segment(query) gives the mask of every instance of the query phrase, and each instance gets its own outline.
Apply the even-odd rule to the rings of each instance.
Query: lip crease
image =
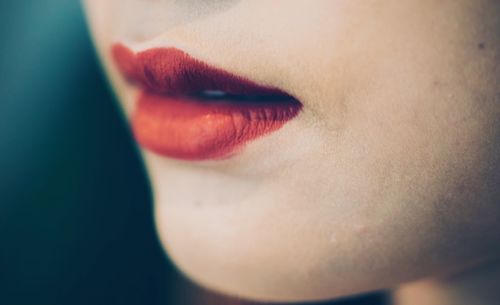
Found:
[[[218,68],[212,67],[176,48],[155,48],[135,53],[121,43],[117,43],[111,47],[111,54],[119,70],[128,81],[141,89],[131,121],[133,133],[140,146],[166,157],[187,160],[203,160],[228,158],[243,148],[246,143],[279,129],[287,122],[296,117],[303,105],[290,95],[280,89],[262,86],[251,81]],[[216,93],[210,96],[209,92]]]

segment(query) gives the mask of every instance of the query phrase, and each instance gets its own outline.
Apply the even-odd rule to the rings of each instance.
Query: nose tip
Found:
[[[231,8],[243,0],[220,0],[210,1],[188,0],[152,0],[146,1],[130,0],[121,2],[112,8],[114,10],[109,12],[111,18],[117,18],[120,25],[116,27],[118,33],[116,33],[121,39],[133,44],[146,42],[168,31],[173,28],[198,21],[221,13]]]

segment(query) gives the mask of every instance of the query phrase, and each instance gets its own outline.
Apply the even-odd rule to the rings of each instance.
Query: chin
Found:
[[[332,222],[321,215],[320,210],[298,208],[289,198],[271,195],[264,190],[254,192],[236,202],[234,198],[226,194],[228,201],[215,204],[211,197],[216,192],[202,189],[194,193],[201,196],[195,199],[183,194],[182,186],[173,186],[167,182],[165,188],[156,188],[155,219],[160,240],[168,255],[180,271],[197,284],[216,292],[254,301],[269,302],[292,302],[328,300],[388,287],[393,279],[388,275],[386,264],[374,265],[365,248],[366,239],[370,239],[370,230],[363,224],[356,224],[353,228],[343,229],[353,219],[340,220],[333,233],[328,227]],[[375,249],[374,257],[380,255]]]
[[[448,275],[481,256],[476,249],[484,249],[484,253],[492,252],[477,234],[485,231],[482,223],[468,227],[468,234],[464,235],[462,222],[444,227],[437,221],[433,209],[415,208],[429,206],[429,200],[412,201],[413,196],[406,192],[380,197],[368,187],[357,186],[356,192],[336,192],[312,190],[314,186],[300,187],[288,180],[253,178],[216,170],[171,162],[148,156],[146,160],[150,170],[155,204],[155,221],[160,240],[168,255],[182,273],[201,286],[220,293],[254,301],[271,302],[295,302],[328,300],[395,287],[402,284],[435,275]],[[461,231],[463,238],[459,246],[443,242],[454,236],[459,236]],[[347,189],[350,185],[340,183],[341,189]],[[449,206],[457,206],[451,200]]]
[[[349,287],[352,283],[345,282],[343,275],[327,274],[328,267],[324,266],[327,260],[321,257],[320,251],[308,251],[310,246],[300,238],[278,234],[267,229],[262,224],[262,229],[255,228],[255,219],[247,219],[248,223],[242,223],[237,215],[231,215],[230,211],[216,211],[209,213],[190,211],[177,211],[167,208],[163,211],[157,212],[157,224],[162,245],[173,262],[185,276],[197,284],[210,290],[223,294],[254,301],[271,302],[320,301],[350,295],[359,292],[359,287]]]

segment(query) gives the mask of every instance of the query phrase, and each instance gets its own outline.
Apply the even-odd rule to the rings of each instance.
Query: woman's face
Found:
[[[390,287],[425,276],[443,275],[496,256],[499,250],[500,230],[500,1],[490,0],[312,0],[216,0],[212,1],[160,0],[85,0],[85,6],[99,53],[123,108],[140,143],[154,192],[156,225],[164,247],[179,268],[197,282],[212,289],[257,300],[309,300],[324,299]],[[222,119],[212,119],[220,110],[231,118],[248,110],[226,95],[233,80],[246,80],[254,92],[294,96],[300,103],[285,119],[273,121],[261,129],[244,120],[240,123],[249,130],[238,143],[219,139],[232,136]],[[172,102],[165,87],[152,93],[159,98],[144,98],[142,91],[153,91],[151,83],[168,76],[183,84],[188,73],[189,88],[205,89],[196,101],[179,98]],[[223,81],[211,83],[212,89],[195,83],[226,75]],[[265,97],[258,108],[277,111]],[[148,77],[151,71],[161,70],[159,76]],[[182,70],[177,74],[166,71],[172,67]],[[213,103],[217,106],[199,106],[199,102]]]

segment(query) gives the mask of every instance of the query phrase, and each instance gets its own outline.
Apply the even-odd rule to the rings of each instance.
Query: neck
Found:
[[[491,305],[500,303],[500,262],[496,262],[491,264],[482,266],[442,280],[427,280],[409,284],[403,286],[394,293],[394,304],[399,305],[419,305],[423,304],[430,305],[468,305],[472,304],[479,305]]]

